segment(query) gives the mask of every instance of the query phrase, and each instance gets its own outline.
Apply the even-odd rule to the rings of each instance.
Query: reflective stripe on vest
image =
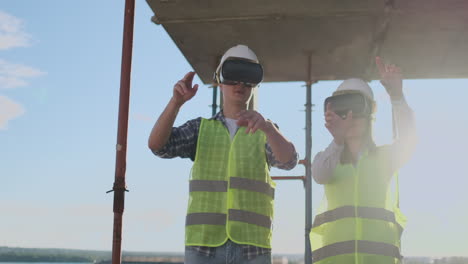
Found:
[[[267,228],[271,228],[271,221],[270,217],[255,213],[246,211],[233,209],[229,209],[229,220],[243,222],[245,223],[252,224],[260,226]]]
[[[401,259],[402,257],[399,252],[399,248],[397,246],[390,244],[381,242],[361,240],[351,240],[347,241],[339,242],[325,246],[312,252],[313,261],[316,262],[326,258],[340,255],[344,254],[363,253],[381,255]]]
[[[345,218],[350,217],[355,217],[371,219],[380,220],[389,222],[393,223],[398,226],[399,230],[403,231],[403,227],[395,220],[395,216],[394,212],[387,210],[383,208],[365,207],[359,207],[355,208],[354,206],[344,206],[331,210],[330,210],[316,216],[314,220],[313,227],[317,227],[323,224]]]
[[[265,194],[270,196],[274,199],[274,188],[271,187],[270,184],[263,182],[249,179],[245,178],[235,177],[231,177],[230,182],[230,188],[240,189],[257,192]]]
[[[191,213],[186,216],[186,226],[191,225],[199,225],[203,224],[212,225],[225,225],[226,223],[226,214],[216,213]]]
[[[207,192],[225,192],[227,191],[227,187],[228,185],[226,181],[208,180],[191,180],[190,182],[189,191],[192,192],[202,191]]]
[[[242,210],[230,209],[229,212],[229,220],[233,221],[237,221],[260,226],[267,228],[271,228],[271,220],[269,217],[259,214]],[[186,225],[200,225],[204,224],[211,225],[226,225],[226,214],[214,213],[192,213],[187,215],[186,220]]]
[[[250,179],[237,177],[231,177],[230,182],[230,188],[252,191],[265,194],[274,198],[274,189],[267,183]],[[227,181],[205,180],[191,180],[190,182],[189,191],[192,192],[202,191],[211,192],[226,192],[228,184]]]

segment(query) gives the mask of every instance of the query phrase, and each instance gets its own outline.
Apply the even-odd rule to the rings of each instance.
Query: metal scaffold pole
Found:
[[[217,90],[218,86],[217,85],[213,85],[212,87],[213,91],[213,99],[211,107],[212,107],[212,116],[214,116],[217,112]]]
[[[312,260],[310,238],[310,233],[312,225],[312,201],[311,168],[311,158],[312,140],[311,119],[312,106],[311,97],[312,97],[311,92],[312,85],[311,74],[311,54],[308,58],[308,79],[306,85],[306,134],[306,146],[305,169],[306,169],[304,186],[305,184],[305,208],[305,255],[304,260],[306,264],[311,264]]]
[[[129,103],[132,54],[134,19],[134,14],[135,0],[125,0],[125,10],[123,36],[120,89],[119,105],[118,124],[116,155],[115,180],[112,191],[114,192],[114,201],[113,205],[114,219],[113,235],[112,258],[112,264],[121,264],[122,221],[124,208],[124,201],[126,189],[125,177],[126,167],[127,136],[128,126]]]

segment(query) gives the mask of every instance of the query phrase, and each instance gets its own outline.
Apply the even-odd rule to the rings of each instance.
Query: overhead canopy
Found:
[[[369,80],[378,78],[374,63],[374,57],[378,55],[388,62],[399,65],[403,70],[405,78],[468,78],[468,0],[362,0],[358,1],[340,0],[244,0],[229,1],[209,0],[186,1],[176,0],[147,0],[155,15],[152,20],[157,24],[161,24],[200,77],[204,83],[211,83],[214,71],[220,58],[226,49],[237,44],[246,44],[254,50],[265,69],[265,81],[270,82],[321,80],[340,80],[352,77],[358,77]]]

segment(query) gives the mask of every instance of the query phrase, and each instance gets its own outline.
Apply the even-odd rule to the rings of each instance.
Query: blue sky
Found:
[[[112,243],[112,195],[104,193],[111,188],[114,180],[116,134],[124,1],[40,1],[2,1],[0,9],[0,176],[2,181],[0,195],[0,246],[51,247],[110,250]],[[183,251],[184,219],[191,161],[182,159],[164,160],[154,157],[147,147],[147,139],[154,122],[171,96],[173,84],[192,69],[162,27],[150,22],[152,12],[144,0],[137,0],[136,10],[127,165],[127,184],[130,191],[127,195],[124,217],[123,250]],[[468,213],[466,206],[468,199],[468,174],[464,165],[468,143],[468,118],[465,99],[468,95],[468,80],[404,80],[406,99],[416,113],[419,141],[415,156],[400,172],[401,206],[409,221],[403,237],[403,255],[422,255],[433,256],[466,255],[468,251]],[[302,159],[304,155],[304,83],[263,83],[259,89],[259,112],[279,124],[281,130],[295,145]],[[273,246],[276,253],[302,253],[304,249],[304,191],[301,183],[280,181],[277,186],[276,209]],[[313,102],[317,107],[313,114],[313,154],[326,147],[332,139],[323,125],[322,102],[340,83],[329,81],[313,84]],[[372,82],[378,105],[374,133],[377,144],[386,144],[392,141],[389,99],[380,83]],[[208,117],[211,113],[211,89],[202,85],[196,97],[184,106],[176,121],[177,125],[199,116]],[[313,204],[316,209],[323,195],[322,187],[313,183]],[[291,172],[273,170],[271,175],[303,175],[305,169],[299,166]]]

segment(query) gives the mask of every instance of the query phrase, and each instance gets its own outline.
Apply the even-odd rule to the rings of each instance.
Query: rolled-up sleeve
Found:
[[[289,161],[284,163],[281,162],[276,159],[270,146],[267,142],[265,147],[267,158],[267,159],[269,166],[285,170],[290,170],[294,168],[297,164],[298,160],[298,154],[293,144],[294,152],[294,153]]]
[[[196,119],[190,120],[178,127],[173,127],[169,138],[167,142],[164,147],[159,150],[152,150],[155,155],[161,158],[173,158],[175,157],[195,159],[197,140],[198,138],[199,128],[201,121],[201,117]]]

